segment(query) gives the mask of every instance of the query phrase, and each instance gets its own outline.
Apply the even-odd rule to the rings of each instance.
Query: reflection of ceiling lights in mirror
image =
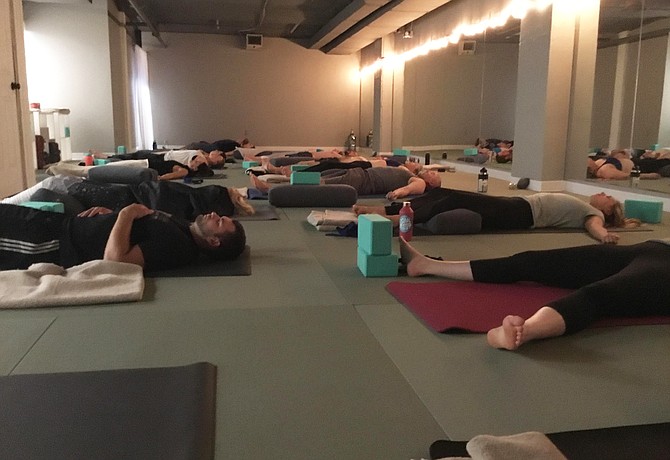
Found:
[[[489,29],[502,27],[511,19],[523,19],[529,11],[534,10],[541,11],[553,4],[555,0],[512,0],[510,4],[500,12],[478,22],[458,26],[449,35],[439,38],[430,40],[424,44],[400,54],[385,57],[383,61],[379,59],[370,65],[361,69],[358,74],[362,77],[374,73],[384,67],[393,68],[415,58],[460,42],[463,37],[472,37],[481,34]],[[563,8],[571,6],[576,9],[591,0],[561,0]]]

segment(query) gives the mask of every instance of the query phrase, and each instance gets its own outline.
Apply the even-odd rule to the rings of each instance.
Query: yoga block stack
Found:
[[[321,176],[319,172],[305,172],[295,171],[291,173],[290,182],[292,185],[299,184],[316,185],[320,184]]]
[[[628,218],[635,218],[647,223],[660,223],[662,219],[663,207],[663,203],[659,201],[629,200],[624,200],[624,215]]]
[[[474,156],[478,155],[478,149],[476,148],[467,148],[463,150],[464,157],[465,156]]]
[[[243,160],[242,167],[245,169],[253,167],[260,166],[260,163],[255,161],[253,161],[245,160],[244,162]]]
[[[390,220],[377,214],[367,214],[358,216],[358,236],[357,265],[362,274],[366,277],[380,277],[397,276],[398,272],[398,256],[392,253],[393,228]]]
[[[47,211],[59,213],[64,213],[65,210],[63,202],[52,202],[32,201],[28,201],[20,204],[21,206],[28,207],[44,211]]]

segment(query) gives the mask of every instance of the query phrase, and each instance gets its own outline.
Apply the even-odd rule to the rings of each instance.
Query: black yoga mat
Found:
[[[111,370],[63,373],[13,375],[0,377],[0,459],[162,459],[212,459],[214,455],[216,383],[216,366],[203,362],[177,367]]]
[[[254,205],[255,213],[252,215],[238,215],[234,217],[240,221],[258,221],[275,220],[279,220],[279,216],[277,212],[275,207],[270,205]]]
[[[247,276],[251,275],[251,264],[250,247],[248,245],[240,256],[233,260],[219,261],[213,261],[203,257],[193,264],[181,267],[150,272],[145,272],[145,277],[149,278],[170,277],[191,277],[214,276]]]
[[[666,459],[670,450],[670,423],[658,423],[656,424],[623,426],[597,429],[571,431],[547,434],[547,436],[569,460],[587,460],[597,459],[618,460],[641,459]],[[438,459],[448,457],[467,457],[466,441],[459,441],[438,440],[430,446],[430,459]]]

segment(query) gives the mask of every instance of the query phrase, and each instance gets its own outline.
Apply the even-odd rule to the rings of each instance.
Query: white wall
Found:
[[[154,122],[154,130],[158,144],[182,144],[202,140],[211,141],[223,138],[238,139],[245,135],[257,145],[343,145],[351,129],[357,130],[359,125],[359,81],[353,76],[359,65],[359,53],[348,56],[330,56],[316,50],[309,50],[284,39],[264,38],[263,48],[256,50],[243,49],[240,37],[192,34],[161,34],[168,46],[152,45],[143,47],[148,51],[151,94]],[[363,139],[368,131],[356,133]]]
[[[29,100],[33,102],[39,102],[43,108],[62,107],[71,109],[70,118],[72,152],[84,152],[91,148],[109,151],[114,147],[110,61],[107,10],[107,0],[93,0],[92,4],[85,0],[80,0],[73,4],[59,4],[24,2],[24,16]]]

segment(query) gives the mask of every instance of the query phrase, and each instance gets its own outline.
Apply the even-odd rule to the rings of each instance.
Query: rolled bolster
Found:
[[[94,181],[106,183],[137,184],[144,182],[154,181],[158,180],[158,176],[157,171],[149,168],[144,168],[124,166],[115,166],[112,164],[102,166],[94,167],[88,171],[88,179]]]
[[[355,188],[351,186],[342,184],[310,185],[297,184],[295,185],[281,185],[271,188],[268,193],[268,200],[271,205],[279,207],[349,207],[356,203],[357,199],[357,192]]]
[[[445,211],[434,216],[428,221],[424,225],[431,233],[443,235],[450,234],[465,234],[480,233],[482,226],[482,219],[481,215],[473,211],[466,209],[454,209],[456,210]]]

